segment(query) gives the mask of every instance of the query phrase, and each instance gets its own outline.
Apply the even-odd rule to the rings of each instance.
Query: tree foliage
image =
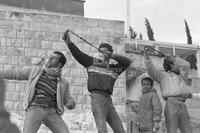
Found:
[[[149,22],[147,18],[145,18],[145,22],[147,33],[149,40],[154,41],[155,41],[154,37],[154,33]]]
[[[137,35],[136,31],[130,26],[129,27],[129,34],[131,39],[136,39]]]
[[[185,29],[187,38],[187,44],[192,44],[192,37],[190,33],[190,30],[188,24],[186,20],[184,20],[185,25]]]

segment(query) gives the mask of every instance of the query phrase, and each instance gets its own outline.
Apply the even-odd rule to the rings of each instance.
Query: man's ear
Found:
[[[57,67],[60,68],[62,67],[62,63],[58,63]]]

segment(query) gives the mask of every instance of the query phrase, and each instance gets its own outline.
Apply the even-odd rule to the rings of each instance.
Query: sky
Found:
[[[184,19],[186,19],[189,26],[192,38],[194,43],[200,44],[200,0],[130,0],[130,9],[131,25],[137,33],[142,33],[143,39],[148,40],[144,20],[145,16],[149,21],[154,32],[154,37],[156,41],[168,42],[179,43],[186,43],[187,39],[185,31]],[[94,18],[114,20],[118,20],[127,21],[127,7],[126,0],[86,0],[85,5],[85,17],[90,18]]]

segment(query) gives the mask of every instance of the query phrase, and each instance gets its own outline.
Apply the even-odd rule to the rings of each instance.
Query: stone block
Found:
[[[82,87],[72,86],[70,88],[72,94],[80,94],[78,95],[83,94],[83,92]]]
[[[42,40],[36,39],[30,39],[28,43],[28,47],[31,48],[36,48],[41,49],[42,47]]]
[[[41,31],[42,29],[42,25],[43,27],[42,23],[34,22],[29,22],[29,29],[35,31]]]
[[[56,24],[56,32],[61,32],[62,33],[66,32],[67,29],[70,29],[69,25],[60,24]]]
[[[118,88],[114,87],[113,96],[125,96],[126,92],[126,89],[124,88]]]
[[[19,58],[19,64],[21,65],[25,65],[30,66],[32,64],[31,57],[27,57],[21,56]]]
[[[22,48],[11,47],[7,47],[7,54],[10,55],[23,56],[24,54],[24,49]]]
[[[0,52],[2,55],[6,55],[7,53],[7,48],[4,46],[0,46]]]
[[[5,82],[6,84],[6,89],[7,87],[6,91],[11,92],[17,92],[16,89],[16,83],[12,82],[7,82],[9,81]]]
[[[17,83],[16,86],[16,91],[21,92],[25,92],[26,88],[25,89],[26,84],[24,83]],[[26,80],[26,82],[27,82],[27,81]]]
[[[21,93],[20,91],[20,100],[18,101],[23,102],[24,102],[25,94],[25,92],[23,92]],[[26,87],[25,89],[27,89]]]
[[[53,44],[51,41],[42,41],[42,49],[51,49]]]
[[[11,21],[7,20],[0,20],[0,28],[3,29],[13,29],[13,24],[15,24]]]
[[[16,38],[23,39],[24,37],[24,31],[22,30],[16,30],[16,35],[17,33]]]
[[[69,25],[73,24],[73,16],[62,16],[60,19],[60,23],[65,25]]]
[[[60,39],[60,33],[49,32],[45,32],[45,39],[43,40],[48,41],[59,41]]]
[[[21,102],[14,102],[14,110],[19,111],[23,111],[23,103]]]
[[[98,27],[98,23],[99,19],[97,19],[85,18],[84,25],[94,27]]]
[[[78,104],[87,104],[87,95],[78,95]]]
[[[6,98],[5,105],[6,109],[9,110],[13,110],[14,109],[14,105],[13,101],[7,100]]]
[[[52,49],[55,50],[66,50],[66,45],[64,41],[62,42],[54,42],[52,46]]]
[[[46,22],[46,21],[45,18],[46,20],[46,15],[45,14],[33,13],[24,13],[23,20],[27,21],[38,22]]]
[[[41,31],[45,31],[50,32],[48,31],[52,32],[55,32],[56,30],[56,24],[44,23],[42,23],[41,26]]]
[[[45,40],[46,38],[46,32],[42,32],[38,31],[39,32],[35,32],[35,36],[34,37],[39,40]]]
[[[23,39],[17,39],[11,38],[9,41],[9,37],[6,41],[8,42],[7,46],[10,46],[21,47],[23,45],[24,41]],[[10,45],[9,44],[8,40],[9,42],[10,40]]]
[[[38,54],[38,49],[27,48],[23,49],[25,50],[25,56],[34,57],[36,57]]]
[[[18,21],[12,21],[13,23],[13,29],[20,30],[29,30],[29,23],[28,22]]]
[[[4,29],[3,32],[3,37],[5,37],[16,38],[17,37],[16,34],[17,36],[16,32],[17,34],[16,30],[10,29]]]
[[[35,38],[35,35],[37,31],[34,31],[24,30],[24,39],[28,39],[29,40]]]
[[[6,12],[4,11],[0,11],[0,19],[5,19],[6,15]]]
[[[61,16],[60,15],[56,15],[46,14],[45,17],[45,22],[50,23],[55,23],[56,24],[60,23]],[[44,21],[43,20],[43,22],[44,22]]]

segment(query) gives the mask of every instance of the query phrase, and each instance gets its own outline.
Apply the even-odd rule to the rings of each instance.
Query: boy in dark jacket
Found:
[[[74,58],[82,65],[87,69],[88,77],[88,90],[91,94],[91,106],[93,114],[98,131],[98,133],[107,133],[108,131],[107,132],[106,121],[110,125],[114,132],[115,133],[125,133],[125,131],[122,125],[122,123],[113,105],[112,101],[111,96],[113,92],[113,88],[118,76],[130,65],[131,61],[127,58],[120,55],[114,54],[113,55],[113,50],[112,46],[106,43],[102,43],[99,47],[99,52],[97,53],[102,55],[94,57],[88,55],[84,53],[70,40],[70,35],[69,37],[68,32],[67,32],[65,33],[64,34],[63,39],[66,43]],[[113,59],[119,63],[116,64],[110,64],[108,60]]]
[[[158,131],[159,127],[159,123],[161,120],[162,109],[162,105],[157,94],[155,89],[152,89],[153,85],[153,80],[149,77],[144,77],[141,81],[142,90],[142,94],[140,98],[139,103],[138,105],[132,107],[132,110],[138,114],[139,118],[139,127],[140,133],[153,133]]]

